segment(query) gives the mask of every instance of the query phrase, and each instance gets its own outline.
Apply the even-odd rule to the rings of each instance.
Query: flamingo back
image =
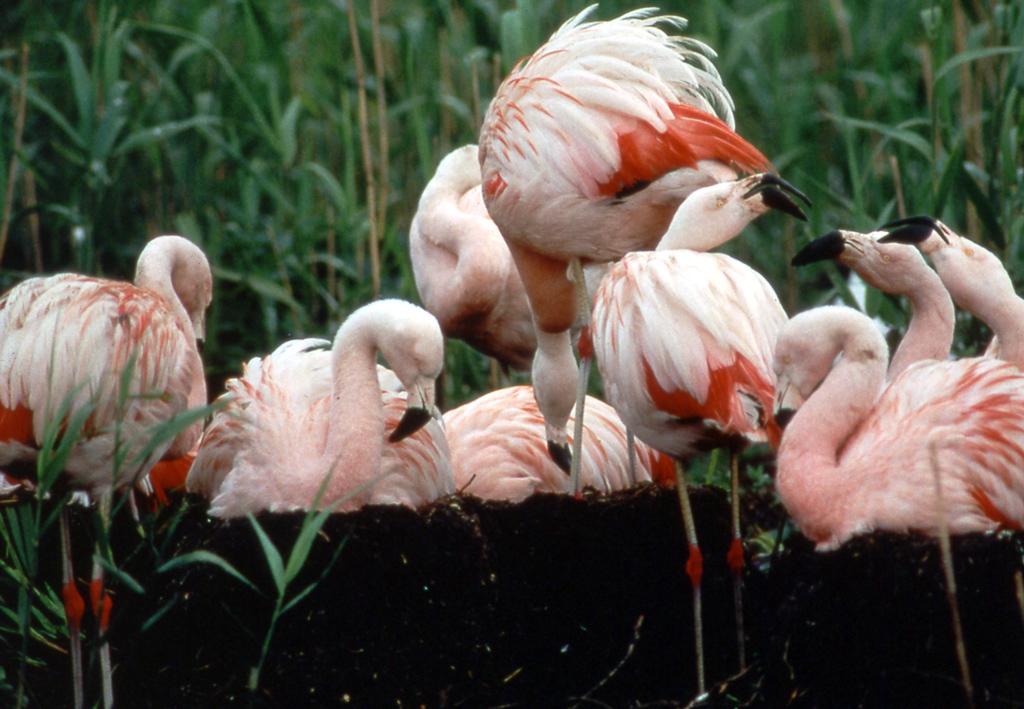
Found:
[[[456,484],[460,490],[483,498],[519,501],[536,492],[571,493],[570,478],[554,464],[547,449],[544,423],[530,386],[516,386],[493,392],[445,414],[445,428],[449,441]],[[629,472],[625,427],[613,409],[598,399],[587,397],[584,423],[583,457],[581,467],[582,485],[606,492],[623,489],[637,483],[651,480],[653,473],[665,478],[665,468],[672,463],[640,441],[635,443],[637,466],[636,480]]]
[[[772,289],[762,276],[735,259],[719,254],[674,250],[629,254],[606,275],[595,298],[593,334],[595,352],[611,402],[638,436],[659,449],[681,458],[692,456],[720,435],[739,435],[759,442],[771,437],[777,445],[778,433],[770,418],[774,402],[775,377],[772,368],[774,339],[787,318]]]
[[[144,432],[188,407],[194,383],[202,377],[201,364],[190,344],[190,337],[163,299],[151,291],[128,284],[69,274],[27,280],[0,299],[0,406],[5,411],[0,420],[9,444],[2,455],[4,463],[26,458],[38,446],[62,403],[69,403],[68,415],[91,406],[81,437],[64,466],[76,486],[97,492],[129,485],[165,453],[173,441],[158,444],[148,455],[144,450],[149,438]],[[198,423],[180,434],[175,444],[187,451],[200,436]],[[124,464],[114,465],[114,451],[121,444]],[[26,414],[31,411],[31,427]]]

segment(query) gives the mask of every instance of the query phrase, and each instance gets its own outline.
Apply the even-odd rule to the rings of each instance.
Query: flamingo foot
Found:
[[[740,576],[745,562],[745,552],[742,540],[738,538],[734,538],[727,554],[727,562],[730,569],[735,576]]]
[[[703,559],[702,554],[696,545],[692,544],[689,547],[689,555],[686,564],[686,571],[695,590],[699,587],[703,571]]]

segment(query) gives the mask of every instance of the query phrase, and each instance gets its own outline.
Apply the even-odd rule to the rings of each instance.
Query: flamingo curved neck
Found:
[[[826,541],[830,531],[841,528],[842,509],[857,492],[858,480],[841,472],[840,455],[848,439],[871,411],[883,388],[886,366],[884,353],[862,351],[851,358],[846,353],[810,398],[802,405],[788,425],[778,455],[778,489],[792,516],[818,542]],[[822,530],[821,537],[815,537],[814,530]]]
[[[936,274],[929,269],[920,279],[917,288],[906,293],[912,307],[912,316],[906,332],[893,357],[888,370],[887,380],[892,381],[909,366],[915,362],[930,359],[942,360],[947,358],[953,339],[955,323],[955,310],[948,292]]]
[[[176,269],[182,269],[186,267],[184,254],[176,247],[167,248],[148,246],[139,257],[134,285],[156,292],[170,307],[175,317],[181,324],[193,345],[197,342],[197,333],[193,325],[193,318],[186,308],[181,296],[177,291],[174,284],[174,276]]]
[[[999,340],[1000,350],[999,358],[1019,366],[1024,366],[1024,300],[1014,294],[995,304],[991,311],[977,315],[989,325]]]

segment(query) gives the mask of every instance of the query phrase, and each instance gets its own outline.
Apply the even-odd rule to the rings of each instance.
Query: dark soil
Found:
[[[313,544],[307,564],[288,590],[288,599],[315,584],[277,623],[260,676],[256,707],[682,707],[696,697],[691,588],[684,571],[686,553],[675,491],[645,486],[610,496],[536,496],[516,505],[458,497],[420,511],[380,506],[329,518]],[[762,556],[746,566],[744,585],[748,670],[738,673],[731,575],[725,562],[729,542],[727,501],[717,488],[701,488],[692,494],[704,557],[703,599],[708,695],[695,703],[698,707],[966,707],[937,542],[922,537],[875,534],[856,539],[833,553],[818,553],[795,532],[775,557]],[[148,521],[146,543],[126,514],[120,515],[114,534],[114,556],[145,593],[113,580],[116,597],[110,634],[119,707],[207,707],[249,705],[249,673],[259,659],[277,594],[262,547],[250,522],[217,523],[206,519],[203,501],[189,501]],[[954,540],[957,581],[976,707],[1024,707],[1024,620],[1014,581],[1024,566],[1024,534],[970,535]],[[32,706],[59,707],[71,704],[67,656],[43,648],[34,653],[44,664],[29,671]],[[286,560],[302,524],[303,515],[261,515],[259,523]],[[201,548],[222,557],[261,591],[257,593],[216,564],[198,561],[157,572],[159,563]],[[749,499],[745,523],[771,528],[780,519],[777,507],[768,500]],[[87,669],[89,697],[97,696],[95,667]],[[17,663],[3,661],[9,684]]]

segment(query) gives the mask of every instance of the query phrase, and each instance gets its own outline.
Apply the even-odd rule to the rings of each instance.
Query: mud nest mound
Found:
[[[539,494],[518,505],[455,497],[419,511],[379,506],[330,517],[312,543],[307,561],[285,592],[285,603],[304,593],[274,626],[254,696],[246,687],[259,660],[278,594],[261,540],[248,519],[226,523],[207,519],[204,501],[189,500],[148,520],[146,537],[122,514],[113,532],[114,557],[139,588],[114,577],[115,604],[110,636],[117,703],[122,707],[306,706],[423,707],[736,707],[967,707],[937,542],[923,537],[873,534],[852,541],[833,553],[818,553],[796,532],[773,554],[763,553],[749,562],[743,575],[747,669],[739,673],[731,575],[726,564],[729,536],[727,499],[718,488],[696,488],[693,498],[704,561],[702,590],[708,694],[696,701],[691,587],[685,572],[686,550],[675,491],[649,485],[608,496],[592,494],[580,499]],[[968,535],[954,540],[956,578],[976,707],[1024,707],[1024,621],[1015,578],[1024,566],[1024,534]],[[70,673],[66,655],[42,649],[42,662],[28,669],[29,696],[35,706],[70,706]],[[259,515],[259,525],[286,562],[303,524],[303,514]],[[768,497],[746,499],[745,521],[765,529],[782,520],[777,505]],[[89,696],[97,696],[94,667],[87,669]],[[227,562],[247,583],[236,577],[210,555]],[[9,682],[17,668],[3,660]]]

